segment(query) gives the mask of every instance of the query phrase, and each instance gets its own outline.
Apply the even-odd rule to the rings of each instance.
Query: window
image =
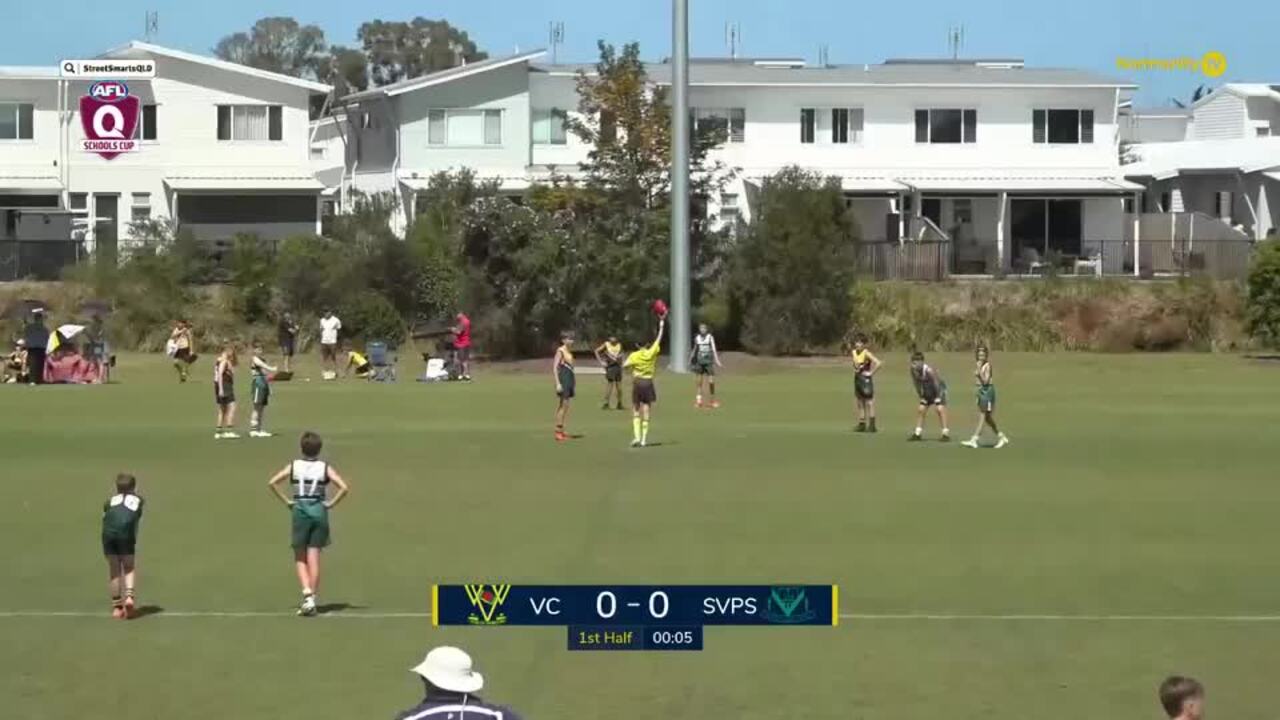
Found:
[[[1172,194],[1168,191],[1160,193],[1159,206],[1159,211],[1167,213],[1172,211]]]
[[[217,107],[217,139],[223,141],[281,141],[283,136],[282,127],[282,106],[274,105],[226,105]]]
[[[564,111],[556,109],[533,109],[532,114],[532,140],[534,144],[566,145],[567,140]]]
[[[816,132],[816,110],[811,108],[801,109],[801,143],[809,144],[814,143]]]
[[[611,111],[601,111],[599,119],[599,143],[608,144],[615,142],[617,138],[617,118]]]
[[[428,111],[428,144],[439,146],[472,147],[497,146],[502,144],[502,110],[483,110],[437,109]]]
[[[1092,110],[1059,109],[1035,109],[1033,113],[1033,142],[1053,144],[1085,144],[1093,142],[1094,118]]]
[[[179,223],[204,224],[301,223],[314,225],[317,218],[317,203],[314,195],[217,195],[185,194],[180,196],[177,208]]]
[[[73,211],[78,211],[87,212],[87,193],[70,193],[68,199],[69,209]]]
[[[838,144],[857,143],[861,141],[863,128],[863,109],[834,108],[830,111],[831,123],[831,143]]]
[[[734,193],[721,193],[720,200],[720,214],[722,219],[726,221],[731,221],[739,217],[738,195]]]
[[[727,142],[736,144],[745,142],[745,108],[697,108],[693,114],[695,132],[702,132],[710,128],[723,128]]]
[[[0,102],[0,140],[33,140],[33,127],[34,105],[30,103],[22,103]]]
[[[976,109],[924,109],[915,111],[915,138],[917,143],[947,144],[976,142]]]
[[[365,111],[360,114],[360,128],[367,130],[374,130],[378,129],[379,125],[377,118],[371,111]]]
[[[132,194],[131,223],[137,223],[145,221],[149,219],[151,215],[150,192],[135,192]]]
[[[1271,135],[1271,131],[1269,127],[1256,127],[1256,137],[1268,137]]]
[[[157,128],[156,124],[157,106],[153,104],[142,105],[139,123],[135,130],[134,138],[140,140],[157,140]]]
[[[973,211],[972,200],[968,198],[958,198],[953,201],[953,208],[952,212],[954,225],[973,225]]]
[[[1233,205],[1233,194],[1229,191],[1221,191],[1216,193],[1216,216],[1220,219],[1230,221],[1232,217]]]
[[[1132,214],[1135,210],[1135,204],[1133,196],[1125,196],[1122,200],[1122,212],[1126,214]]]

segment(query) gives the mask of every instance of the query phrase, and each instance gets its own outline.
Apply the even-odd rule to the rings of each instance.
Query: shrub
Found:
[[[1269,240],[1259,245],[1255,252],[1247,281],[1247,291],[1245,308],[1247,329],[1250,335],[1269,347],[1280,345],[1280,240]]]
[[[347,336],[366,342],[377,340],[383,341],[392,346],[398,346],[404,343],[407,336],[406,328],[403,319],[389,300],[377,292],[364,292],[355,297],[351,303],[343,308],[344,332]]]

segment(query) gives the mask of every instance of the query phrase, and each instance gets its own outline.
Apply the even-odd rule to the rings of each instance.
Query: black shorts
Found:
[[[622,369],[620,364],[608,364],[605,369],[605,373],[606,381],[611,383],[616,382],[620,382],[622,379]]]
[[[558,372],[558,379],[560,388],[556,395],[561,399],[566,400],[574,398],[576,387],[576,377],[573,371],[562,367]]]
[[[223,388],[223,393],[219,395],[217,384],[214,382],[214,394],[216,404],[224,407],[236,402],[234,386],[230,384],[224,383]]]
[[[632,402],[633,406],[650,405],[656,402],[657,398],[656,387],[652,379],[642,378],[637,378],[633,381],[632,398]]]
[[[337,344],[321,344],[321,354],[323,360],[336,360],[337,354]]]
[[[358,376],[362,376],[366,375],[370,373],[372,369],[371,363],[366,363],[361,365],[360,365],[355,368],[355,374]]]
[[[174,354],[174,359],[176,360],[185,362],[189,364],[194,362],[195,357],[189,348],[178,348]]]
[[[874,383],[872,378],[859,373],[855,377],[855,395],[858,400],[870,400],[874,399]]]
[[[295,354],[295,343],[293,339],[289,338],[282,338],[279,343],[282,356],[287,357],[293,357]]]
[[[470,345],[465,347],[455,347],[454,349],[457,362],[464,363],[468,363],[471,358],[471,349]]]
[[[714,377],[715,373],[715,370],[713,361],[709,361],[703,362],[699,360],[694,362],[692,369],[695,375],[700,375]]]
[[[103,554],[109,556],[113,555],[117,556],[122,555],[134,555],[136,547],[136,537],[122,537],[103,535],[102,542]]]

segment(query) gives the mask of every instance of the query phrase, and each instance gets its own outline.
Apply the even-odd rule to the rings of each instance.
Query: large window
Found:
[[[29,103],[0,102],[0,140],[33,140],[33,127],[34,105]]]
[[[532,140],[534,144],[553,145],[565,145],[567,141],[564,111],[557,109],[533,109],[532,114]]]
[[[215,195],[183,194],[178,197],[178,219],[181,223],[204,224],[293,223],[314,223],[317,216],[316,195]]]
[[[153,104],[142,105],[140,117],[140,120],[135,130],[134,138],[141,140],[157,140],[157,106]]]
[[[745,139],[745,108],[699,108],[694,111],[694,127],[699,132],[711,128],[723,128],[726,134],[726,141],[730,143],[743,143]]]
[[[976,142],[976,110],[972,109],[919,109],[915,111],[915,139],[917,143],[950,144]]]
[[[1092,110],[1060,109],[1034,109],[1033,114],[1033,143],[1070,144],[1092,143],[1094,132],[1094,115]]]
[[[502,110],[483,110],[435,109],[428,112],[428,145],[469,147],[502,146]]]
[[[217,107],[217,139],[221,141],[279,141],[283,140],[282,123],[282,105],[224,105]]]
[[[810,108],[803,108],[801,111],[801,137],[800,139],[801,143],[810,144],[815,142],[816,130],[816,121],[817,113],[816,109]]]

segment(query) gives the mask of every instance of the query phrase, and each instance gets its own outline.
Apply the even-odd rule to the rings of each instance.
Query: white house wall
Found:
[[[1211,98],[1193,110],[1194,118],[1192,125],[1192,139],[1232,139],[1244,137],[1246,110],[1244,99],[1231,92],[1223,91],[1214,94]]]
[[[0,78],[0,102],[33,103],[33,137],[29,140],[0,140],[0,175],[15,173],[56,177],[60,174],[57,164],[59,153],[59,127],[57,113],[57,82],[53,80],[17,80]]]

